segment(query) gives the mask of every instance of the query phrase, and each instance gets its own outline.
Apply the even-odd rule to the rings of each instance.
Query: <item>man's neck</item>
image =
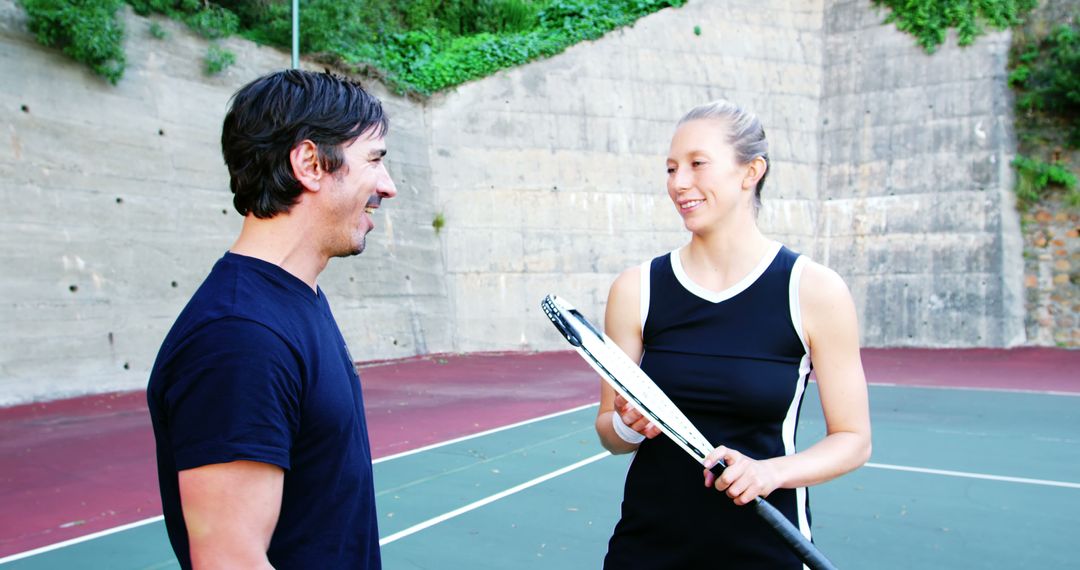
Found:
[[[260,219],[250,214],[246,215],[240,235],[229,250],[230,252],[259,259],[278,266],[308,284],[313,291],[317,291],[317,278],[327,264],[328,258],[317,250],[317,242],[310,237],[305,220],[290,213],[277,215],[268,219]]]

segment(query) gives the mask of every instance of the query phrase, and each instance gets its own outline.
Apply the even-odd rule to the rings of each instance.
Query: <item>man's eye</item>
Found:
[[[675,168],[673,167],[667,167],[666,172],[667,170],[667,174],[672,174],[675,172]]]

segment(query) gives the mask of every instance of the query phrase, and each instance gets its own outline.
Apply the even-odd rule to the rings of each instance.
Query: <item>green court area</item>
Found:
[[[873,462],[856,472],[810,490],[816,544],[841,568],[905,569],[910,568],[1078,568],[1080,551],[1076,538],[1080,514],[1080,396],[1003,391],[875,386],[871,388],[874,440]],[[623,479],[630,458],[605,455],[592,432],[596,406],[585,407],[377,460],[376,477],[384,566],[389,570],[465,568],[518,569],[588,569],[600,567],[610,533],[617,518]],[[160,520],[19,558],[9,557],[4,570],[74,568],[127,570],[176,567]],[[815,389],[808,390],[799,435],[801,449],[824,434],[824,427]],[[717,527],[716,532],[739,532]]]

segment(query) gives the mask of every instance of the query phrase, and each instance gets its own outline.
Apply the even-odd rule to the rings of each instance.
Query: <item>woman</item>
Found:
[[[763,236],[755,221],[768,168],[768,144],[758,118],[727,101],[718,101],[694,108],[678,123],[667,160],[667,192],[692,237],[686,246],[620,273],[610,289],[605,322],[606,333],[650,376],[712,443],[720,445],[705,462],[709,467],[722,458],[728,467],[718,479],[697,464],[621,398],[603,384],[596,427],[603,445],[614,453],[636,453],[626,478],[621,518],[610,541],[605,568],[688,568],[702,562],[736,568],[802,568],[801,563],[746,504],[758,496],[765,497],[809,537],[810,521],[806,487],[828,481],[860,466],[869,458],[871,445],[867,390],[859,354],[857,318],[850,293],[839,275]],[[811,352],[827,429],[827,437],[797,454],[794,448],[796,422],[811,367]]]

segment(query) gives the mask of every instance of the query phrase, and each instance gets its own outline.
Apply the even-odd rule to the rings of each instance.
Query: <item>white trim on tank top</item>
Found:
[[[679,252],[682,248],[675,250],[670,253],[671,262],[674,274],[679,283],[690,293],[706,301],[713,303],[718,303],[734,297],[748,288],[762,275],[776,257],[782,246],[779,242],[770,242],[769,248],[753,270],[733,285],[719,292],[710,290],[695,283],[685,271],[682,265]]]
[[[651,260],[642,263],[640,267],[640,273],[639,277],[640,285],[640,301],[639,305],[641,332],[642,338],[646,320],[648,315],[650,300],[651,268]]]
[[[789,306],[791,323],[804,349],[804,355],[800,361],[797,377],[795,379],[795,392],[782,426],[782,437],[786,455],[794,454],[797,450],[795,446],[798,410],[811,368],[811,360],[807,338],[805,334],[801,317],[801,308],[799,293],[802,273],[808,259],[800,255],[793,264],[789,281]],[[795,488],[796,496],[797,518],[799,530],[808,539],[812,539],[811,530],[807,514],[807,499],[805,487]]]

